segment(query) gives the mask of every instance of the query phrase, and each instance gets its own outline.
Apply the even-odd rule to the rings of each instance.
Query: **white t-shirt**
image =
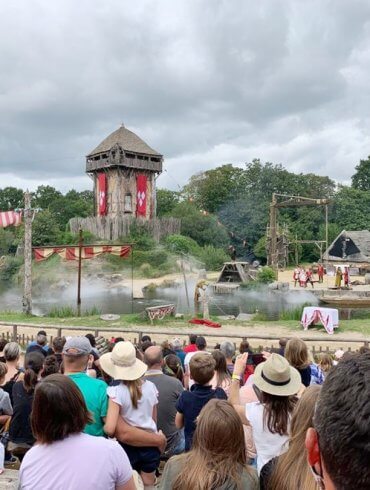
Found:
[[[116,386],[108,387],[107,392],[109,397],[120,406],[120,414],[129,425],[153,432],[157,432],[157,427],[155,422],[152,417],[153,413],[153,409],[158,403],[158,392],[156,386],[151,382],[147,380],[144,380],[142,386],[142,396],[138,403],[138,407],[136,410],[132,405],[130,393],[128,387],[122,383]]]
[[[257,454],[257,469],[259,474],[264,465],[273,458],[285,452],[288,448],[288,442],[289,438],[287,434],[282,436],[277,433],[271,433],[263,420],[264,406],[260,402],[246,403],[246,417],[252,426],[253,432],[253,436]]]
[[[71,435],[63,440],[54,442],[50,444],[35,445],[26,453],[20,468],[20,490],[33,490],[37,489],[48,490],[81,490],[85,489],[104,490],[114,490],[116,486],[123,485],[129,481],[132,475],[132,469],[126,453],[117,442],[86,434],[85,433]]]

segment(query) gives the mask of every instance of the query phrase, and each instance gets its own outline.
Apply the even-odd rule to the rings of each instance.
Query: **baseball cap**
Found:
[[[69,356],[76,356],[89,355],[92,349],[91,345],[89,341],[86,337],[80,336],[70,337],[64,345],[63,350],[63,354]]]

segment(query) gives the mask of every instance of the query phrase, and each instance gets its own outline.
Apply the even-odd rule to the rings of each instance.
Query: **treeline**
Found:
[[[174,242],[178,251],[193,253],[196,245],[226,251],[231,242],[237,249],[239,258],[245,255],[247,249],[243,244],[243,240],[248,241],[248,247],[262,260],[265,256],[265,238],[269,217],[269,207],[273,193],[330,199],[329,214],[329,240],[333,239],[342,229],[353,230],[370,229],[370,157],[358,163],[350,186],[338,185],[330,177],[290,172],[281,165],[254,160],[243,167],[238,167],[228,164],[192,176],[180,193],[160,188],[157,192],[157,216],[176,216],[182,220],[181,234],[194,240],[185,242],[177,238]],[[33,245],[64,243],[76,243],[76,237],[71,235],[68,229],[68,222],[73,216],[85,217],[93,214],[93,193],[89,191],[77,192],[73,190],[63,194],[51,186],[39,186],[32,196],[32,206],[41,210],[36,214],[33,225]],[[279,212],[279,226],[287,229],[291,239],[323,240],[325,236],[325,207],[282,208]],[[0,255],[14,252],[23,237],[23,227],[0,229]],[[23,207],[23,190],[12,187],[0,188],[0,211]],[[300,260],[314,261],[318,259],[319,253],[315,245],[300,246]]]

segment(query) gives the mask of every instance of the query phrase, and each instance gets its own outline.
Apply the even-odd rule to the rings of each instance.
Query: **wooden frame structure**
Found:
[[[277,218],[278,209],[283,208],[307,206],[325,206],[325,240],[322,241],[318,240],[296,240],[295,243],[311,243],[320,244],[319,248],[322,256],[322,243],[326,243],[326,249],[328,245],[328,205],[330,201],[327,199],[316,199],[298,196],[283,194],[273,193],[270,208],[270,225],[267,234],[268,243],[267,252],[267,264],[271,266],[274,269],[278,269],[279,265],[278,241]]]

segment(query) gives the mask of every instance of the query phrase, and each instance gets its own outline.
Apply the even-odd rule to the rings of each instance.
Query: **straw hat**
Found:
[[[287,360],[278,354],[273,353],[266,361],[257,365],[255,370],[253,382],[260,390],[266,393],[278,396],[288,396],[296,394],[299,390],[301,386],[301,376],[299,372],[289,364]]]
[[[147,370],[147,365],[138,359],[136,357],[136,350],[132,343],[127,341],[118,342],[110,353],[103,354],[99,359],[101,367],[104,371],[114,379],[119,380],[135,380],[141,378]]]

